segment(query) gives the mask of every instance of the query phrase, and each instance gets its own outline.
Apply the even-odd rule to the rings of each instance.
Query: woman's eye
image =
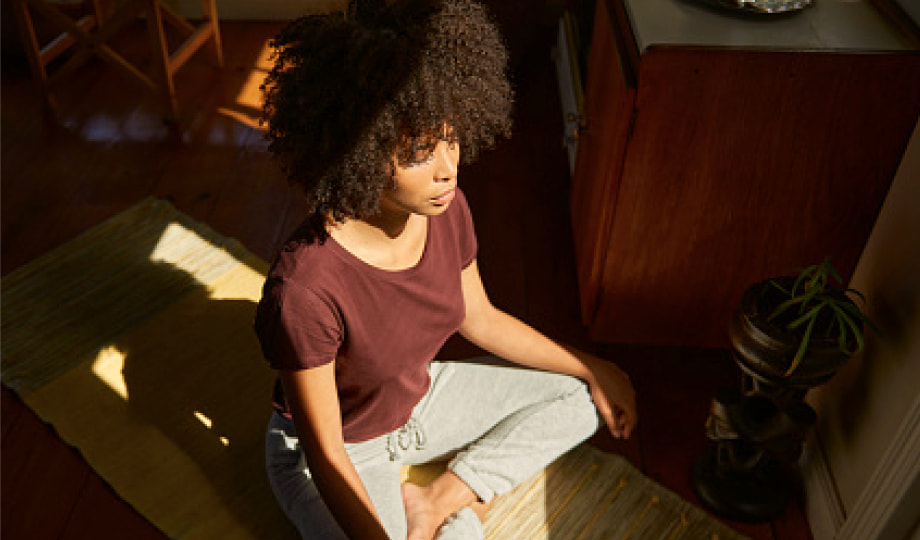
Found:
[[[423,163],[428,161],[432,158],[434,154],[433,149],[428,149],[426,150],[421,150],[417,151],[413,157],[412,162],[418,164]]]
[[[427,162],[433,159],[435,147],[433,146],[426,146],[413,149],[408,152],[404,159],[404,165],[419,165]]]

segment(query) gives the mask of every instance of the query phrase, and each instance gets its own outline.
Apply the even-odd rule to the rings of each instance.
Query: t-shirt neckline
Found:
[[[430,247],[432,236],[433,221],[430,216],[425,216],[426,222],[425,243],[419,260],[413,265],[403,269],[391,270],[378,267],[371,264],[363,260],[340,244],[337,240],[330,235],[327,238],[327,243],[329,243],[335,253],[347,263],[358,268],[381,276],[393,278],[399,278],[413,275],[421,270],[424,266],[429,257]]]

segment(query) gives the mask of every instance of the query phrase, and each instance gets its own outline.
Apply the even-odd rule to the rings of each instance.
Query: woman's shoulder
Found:
[[[292,283],[302,288],[307,288],[318,290],[325,288],[325,283],[341,273],[341,260],[334,252],[330,238],[307,240],[295,233],[283,245],[275,257],[267,276],[269,280]]]

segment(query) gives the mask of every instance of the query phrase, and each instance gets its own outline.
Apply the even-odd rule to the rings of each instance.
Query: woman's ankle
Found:
[[[470,506],[479,514],[476,507],[485,505],[465,482],[454,473],[448,470],[441,475],[425,488],[426,492],[438,514],[445,519],[462,508]]]

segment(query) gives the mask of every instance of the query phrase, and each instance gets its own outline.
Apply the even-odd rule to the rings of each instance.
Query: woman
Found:
[[[505,72],[508,54],[482,7],[468,0],[405,0],[359,4],[347,14],[306,17],[289,25],[275,38],[276,63],[264,86],[271,150],[280,157],[290,180],[304,189],[312,214],[284,246],[266,281],[255,324],[266,358],[279,372],[274,413],[267,434],[267,468],[275,495],[304,538],[442,539],[482,537],[481,519],[494,497],[508,491],[593,433],[602,420],[616,437],[628,437],[636,424],[634,393],[627,376],[612,364],[559,345],[490,304],[477,271],[475,234],[464,196],[457,186],[458,165],[509,132],[512,96]],[[498,358],[465,363],[431,362],[441,346],[456,331]],[[425,488],[399,482],[400,466],[451,457],[447,471]]]

